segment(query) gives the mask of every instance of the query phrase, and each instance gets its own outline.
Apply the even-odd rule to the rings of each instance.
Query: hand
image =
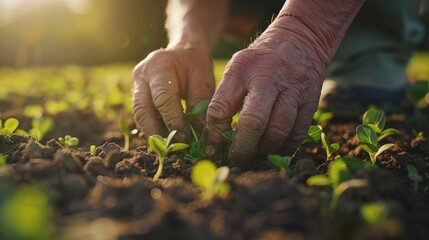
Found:
[[[292,33],[288,33],[290,37],[280,44],[272,39],[264,38],[259,39],[250,47],[235,54],[228,64],[221,83],[210,103],[207,115],[206,152],[209,156],[216,154],[222,144],[222,137],[221,133],[230,129],[231,119],[235,113],[241,109],[234,139],[229,150],[229,158],[233,165],[246,166],[258,150],[265,154],[276,152],[291,154],[299,145],[306,135],[314,113],[317,108],[319,99],[325,65],[319,58],[319,53],[306,41]]]
[[[185,99],[188,109],[192,109],[195,104],[203,100],[208,100],[212,97],[215,87],[215,83],[212,68],[212,63],[209,55],[192,48],[174,48],[170,49],[161,49],[153,52],[137,65],[134,70],[135,88],[133,102],[134,115],[137,126],[142,130],[145,136],[150,136],[154,134],[167,135],[167,131],[178,130],[175,136],[176,141],[186,142],[191,140],[191,132],[187,121],[184,117],[183,111],[181,103],[181,99]],[[197,123],[203,127],[205,117],[197,118]]]

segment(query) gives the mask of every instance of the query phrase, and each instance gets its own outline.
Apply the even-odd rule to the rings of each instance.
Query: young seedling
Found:
[[[356,130],[357,135],[359,140],[359,144],[369,155],[371,161],[374,165],[378,156],[385,151],[390,148],[395,145],[392,143],[385,144],[378,148],[378,142],[387,137],[395,134],[399,134],[398,130],[392,128],[384,129],[386,119],[385,112],[377,109],[369,109],[363,116],[363,124],[358,126]]]
[[[124,137],[124,151],[128,151],[129,149],[130,141],[131,131],[129,129],[127,124],[125,120],[121,119],[120,122],[121,131]]]
[[[362,218],[366,223],[371,225],[375,225],[387,220],[388,218],[388,214],[389,210],[387,206],[385,204],[379,203],[368,203],[363,205],[360,209],[360,214]]]
[[[58,140],[60,143],[62,145],[67,148],[76,147],[79,143],[79,139],[75,137],[73,137],[69,135],[65,135],[65,137],[59,137]]]
[[[367,181],[362,179],[351,179],[348,171],[346,163],[341,158],[337,158],[329,165],[328,170],[328,175],[320,174],[314,175],[307,179],[307,184],[310,186],[326,186],[332,188],[332,196],[330,201],[328,205],[328,209],[333,209],[335,208],[342,193],[344,193],[347,189],[355,187],[362,187],[367,185]]]
[[[188,121],[193,137],[192,141],[189,147],[189,154],[185,155],[185,159],[190,161],[192,162],[196,162],[199,160],[203,159],[205,157],[204,144],[200,134],[196,131],[195,130],[191,123],[196,117],[206,111],[208,107],[209,102],[208,100],[204,100],[197,103],[189,112],[185,113],[185,117]]]
[[[332,156],[334,154],[339,150],[340,146],[338,143],[335,143],[331,144],[327,136],[322,131],[321,135],[322,145],[326,152],[326,156],[328,161]]]
[[[423,177],[419,174],[417,169],[413,166],[411,165],[407,165],[408,177],[414,184],[414,191],[417,192],[418,190],[418,186],[421,181],[423,181]]]
[[[48,132],[53,129],[54,125],[54,121],[52,118],[48,117],[37,117],[32,119],[32,129],[29,130],[29,135],[33,137],[37,140],[42,140],[45,135]]]
[[[5,166],[7,162],[5,161],[7,160],[6,157],[6,156],[0,154],[0,168],[4,166],[4,164]]]
[[[329,120],[333,118],[333,113],[329,112],[325,112],[325,111],[319,108],[315,113],[313,116],[313,123],[314,121],[315,125],[319,125],[326,124]]]
[[[271,154],[269,155],[268,156],[268,160],[270,160],[273,165],[279,168],[282,174],[285,174],[286,170],[289,166],[292,158],[289,156],[283,156],[285,157],[275,154]]]
[[[229,173],[229,168],[226,166],[216,168],[215,164],[208,160],[201,160],[194,166],[191,173],[191,177],[193,184],[200,188],[202,190],[202,194],[204,199],[211,199],[215,196],[219,196],[223,197],[227,196],[230,190],[229,184],[225,183]]]
[[[96,146],[95,145],[91,145],[89,149],[90,154],[93,155],[95,154]]]
[[[321,138],[322,130],[322,129],[320,126],[316,125],[311,125],[309,128],[308,132],[304,140],[301,144],[301,145],[307,143],[315,142],[319,142]]]
[[[395,129],[387,129],[381,133],[383,134],[378,135],[371,126],[367,125],[359,125],[356,130],[357,135],[359,140],[359,144],[362,148],[364,150],[369,154],[372,164],[375,165],[376,160],[379,155],[391,147],[396,145],[392,143],[383,144],[379,149],[378,145],[379,141],[388,136],[400,133]]]
[[[15,118],[9,118],[5,120],[4,125],[1,119],[0,120],[0,135],[9,135],[15,132],[19,125],[19,120]]]
[[[167,138],[163,138],[162,136],[157,135],[153,135],[148,138],[148,143],[150,147],[157,155],[157,160],[159,164],[157,171],[153,179],[155,181],[159,178],[162,172],[163,168],[164,161],[168,154],[172,152],[183,150],[189,147],[189,145],[184,143],[171,143],[172,140],[177,131],[178,130],[173,130],[168,136]]]

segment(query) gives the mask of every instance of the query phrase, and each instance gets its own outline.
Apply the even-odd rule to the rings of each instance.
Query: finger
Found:
[[[262,86],[258,84],[258,86],[251,87],[250,91],[246,97],[243,108],[240,114],[237,126],[236,135],[230,149],[229,158],[233,165],[241,166],[245,166],[249,164],[251,159],[255,155],[258,143],[266,128],[271,112],[272,108],[277,97],[277,90],[270,85]]]
[[[295,121],[297,115],[297,111],[298,103],[296,102],[296,98],[289,96],[285,94],[281,94],[276,100],[270,116],[269,122],[265,131],[259,143],[259,148],[262,153],[267,154],[274,153],[283,143],[286,139],[290,132]]]
[[[164,124],[161,117],[153,104],[151,95],[148,84],[140,79],[136,79],[135,82],[133,100],[133,110],[135,121],[137,125],[143,132],[146,137],[156,134],[164,136],[167,132]]]
[[[224,141],[222,134],[223,133],[231,129],[232,118],[237,112],[241,106],[244,98],[245,92],[244,85],[240,79],[230,74],[228,70],[224,73],[224,76],[209,105],[206,117],[206,128],[203,135],[206,143],[206,153],[209,157],[214,156]]]
[[[309,127],[311,124],[312,118],[317,108],[317,102],[312,103],[308,103],[301,107],[298,111],[296,119],[288,137],[282,145],[279,151],[280,154],[285,155],[289,155],[293,154],[300,145],[304,139],[308,132]]]
[[[160,74],[155,76],[149,83],[149,86],[151,91],[153,104],[158,111],[162,118],[169,131],[177,130],[175,137],[176,140],[182,142],[186,142],[190,141],[191,137],[191,133],[187,122],[184,117],[181,103],[181,99],[179,95],[179,90],[178,81],[176,76],[174,72],[169,72],[164,69],[160,69],[164,71]]]

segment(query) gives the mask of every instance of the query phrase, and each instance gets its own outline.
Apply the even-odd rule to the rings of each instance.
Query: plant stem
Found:
[[[130,139],[129,135],[124,135],[124,141],[125,139],[124,147],[124,151],[128,151],[129,149]]]
[[[153,179],[153,181],[159,180],[158,179],[160,176],[162,172],[163,168],[163,164],[164,158],[159,158],[159,165],[156,173]]]
[[[374,165],[375,165],[376,162],[375,153],[370,153],[369,155],[373,166]]]
[[[195,131],[191,124],[189,124],[191,131],[193,135],[193,137],[196,143],[198,140],[198,136]]]

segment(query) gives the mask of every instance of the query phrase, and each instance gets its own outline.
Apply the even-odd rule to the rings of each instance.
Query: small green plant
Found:
[[[202,194],[204,199],[211,199],[215,196],[219,196],[223,197],[227,196],[230,190],[229,184],[225,183],[229,173],[229,168],[226,166],[216,168],[215,164],[208,160],[201,160],[194,166],[191,173],[191,177],[193,184],[200,188],[202,190]]]
[[[327,136],[322,131],[321,135],[321,139],[322,145],[326,152],[326,156],[328,161],[332,156],[334,154],[339,150],[340,146],[338,143],[335,143],[331,144]]]
[[[200,133],[197,132],[191,124],[197,116],[203,113],[207,110],[209,102],[208,100],[205,100],[198,102],[189,112],[185,113],[185,117],[187,120],[192,133],[193,138],[191,143],[190,144],[189,148],[189,152],[185,157],[185,159],[195,163],[199,160],[203,159],[206,155],[205,156],[204,144]]]
[[[37,140],[42,140],[45,135],[48,132],[53,129],[54,125],[54,121],[52,118],[48,117],[37,117],[32,119],[32,129],[29,130],[28,134],[33,137]]]
[[[171,143],[172,140],[177,131],[178,130],[173,130],[168,136],[167,138],[163,138],[162,136],[157,135],[153,135],[148,138],[148,143],[150,147],[157,155],[157,160],[159,164],[157,171],[153,179],[155,181],[159,178],[162,172],[163,168],[164,161],[168,154],[172,152],[183,150],[189,147],[189,145],[184,143]]]
[[[284,174],[289,166],[292,158],[289,156],[282,156],[275,154],[272,154],[268,155],[268,160],[275,166],[279,168],[282,174]]]
[[[124,137],[124,151],[128,151],[129,149],[131,133],[125,120],[121,119],[120,122],[121,131]]]
[[[69,135],[65,135],[65,137],[59,137],[58,140],[60,144],[67,148],[76,147],[79,143],[79,139],[77,137],[73,137]]]
[[[357,135],[359,140],[359,145],[369,154],[371,162],[375,164],[377,157],[382,153],[388,149],[394,146],[396,144],[390,143],[385,144],[378,148],[378,143],[383,139],[387,137],[395,134],[399,134],[399,131],[393,128],[389,128],[384,130],[386,119],[384,111],[376,109],[369,109],[363,116],[363,124],[358,126],[356,130]]]
[[[330,120],[333,118],[333,113],[329,112],[327,112],[319,108],[315,113],[313,116],[313,121],[315,124],[316,125],[320,125],[325,124]]]
[[[387,220],[389,210],[385,204],[379,203],[368,203],[363,205],[360,209],[360,214],[363,220],[368,224],[373,225],[381,223],[383,221]]]
[[[419,174],[417,169],[413,166],[411,165],[407,165],[408,177],[413,183],[414,185],[414,191],[417,192],[418,190],[418,186],[421,181],[423,181],[423,177]]]
[[[419,131],[416,135],[415,139],[419,141],[423,140],[424,138],[424,133],[421,131]]]
[[[327,206],[328,209],[334,209],[336,206],[341,195],[345,191],[350,188],[357,187],[362,187],[367,185],[367,181],[362,179],[350,179],[350,175],[345,162],[342,158],[336,158],[328,167],[328,175],[320,174],[314,175],[307,179],[307,184],[310,186],[326,186],[332,188],[332,196]]]
[[[319,142],[321,138],[322,130],[322,129],[320,126],[316,125],[311,125],[309,128],[308,132],[304,140],[301,145],[307,143],[315,142]]]
[[[89,149],[90,154],[93,155],[95,154],[96,146],[95,145],[91,145]]]
[[[0,154],[0,168],[6,165],[7,161],[6,156]]]
[[[9,135],[15,132],[17,129],[19,125],[19,120],[15,118],[9,118],[5,120],[4,125],[1,119],[0,120],[0,135]]]

